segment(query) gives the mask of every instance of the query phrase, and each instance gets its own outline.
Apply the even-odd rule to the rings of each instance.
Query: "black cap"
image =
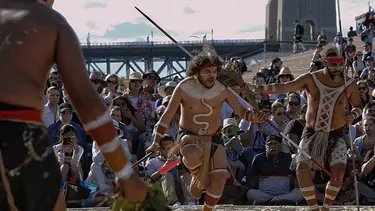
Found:
[[[143,73],[142,79],[146,79],[148,75],[155,74],[156,75],[158,79],[157,83],[160,83],[161,78],[160,77],[156,71],[154,70],[147,70],[147,71],[144,75]]]
[[[63,112],[68,109],[71,111],[73,111],[73,109],[72,105],[71,105],[68,103],[64,103],[60,104],[59,108],[59,112]]]
[[[271,104],[270,100],[262,100],[261,104],[260,108],[261,106],[261,109],[266,108],[271,109]]]
[[[266,141],[267,142],[269,142],[271,140],[276,140],[280,142],[281,143],[282,142],[282,138],[281,137],[277,135],[271,134],[272,135],[268,135]]]

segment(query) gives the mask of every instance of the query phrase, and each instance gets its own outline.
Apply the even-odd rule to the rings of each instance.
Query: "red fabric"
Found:
[[[169,163],[166,163],[165,165],[160,168],[158,172],[162,175],[166,173],[177,166],[177,165],[181,163],[181,159],[178,159]]]
[[[343,63],[344,62],[344,58],[342,57],[329,57],[325,59],[326,62],[337,63]]]
[[[41,111],[37,110],[18,110],[16,111],[0,111],[0,119],[3,120],[11,120],[30,121],[37,122],[42,124],[43,123],[42,119],[42,115]]]

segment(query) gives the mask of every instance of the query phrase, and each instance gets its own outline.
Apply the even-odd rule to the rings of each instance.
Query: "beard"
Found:
[[[343,77],[344,71],[340,71],[340,75],[338,76],[339,75],[334,75],[330,72],[332,71],[327,67],[326,68],[326,73],[331,79],[333,81],[336,83],[339,83]],[[337,72],[337,71],[338,70],[334,71]]]
[[[198,80],[200,83],[201,84],[205,87],[205,88],[210,89],[214,86],[215,83],[212,83],[212,85],[209,85],[205,83],[203,79],[202,79],[200,75],[198,75]]]

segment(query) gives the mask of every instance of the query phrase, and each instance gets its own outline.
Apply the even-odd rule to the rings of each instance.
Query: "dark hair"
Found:
[[[282,60],[280,58],[276,58],[272,60],[272,64],[276,63]]]
[[[253,80],[255,80],[260,77],[261,77],[265,79],[266,79],[265,74],[262,72],[257,72],[255,76],[254,75]]]
[[[203,66],[209,64],[218,66],[218,70],[219,72],[222,67],[223,63],[215,50],[212,45],[204,41],[202,50],[192,58],[188,65],[186,72],[186,74],[188,77],[196,75],[200,70]]]
[[[137,111],[133,106],[131,103],[131,101],[126,97],[122,96],[118,96],[114,98],[113,101],[112,105],[110,109],[115,106],[119,106],[121,109],[121,106],[116,103],[120,100],[123,100],[126,104],[127,107],[132,114],[134,116]],[[124,117],[121,118],[124,120]],[[121,114],[122,116],[124,115],[122,114]]]
[[[70,124],[66,124],[62,126],[59,132],[60,134],[59,139],[60,139],[59,141],[60,143],[64,140],[62,139],[64,135],[70,132],[76,133],[76,130],[74,126]]]

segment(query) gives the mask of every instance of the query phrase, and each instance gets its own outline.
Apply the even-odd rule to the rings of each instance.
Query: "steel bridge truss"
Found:
[[[99,71],[106,75],[113,73],[113,74],[125,76],[125,78],[129,78],[131,72],[139,72],[143,75],[147,70],[151,69],[155,70],[161,77],[163,79],[171,79],[175,76],[178,76],[180,78],[184,78],[187,65],[187,61],[183,58],[177,58],[168,57],[164,58],[122,58],[114,59],[116,58],[96,59],[86,59],[86,69],[88,72],[95,71]],[[125,70],[125,75],[123,74]]]

